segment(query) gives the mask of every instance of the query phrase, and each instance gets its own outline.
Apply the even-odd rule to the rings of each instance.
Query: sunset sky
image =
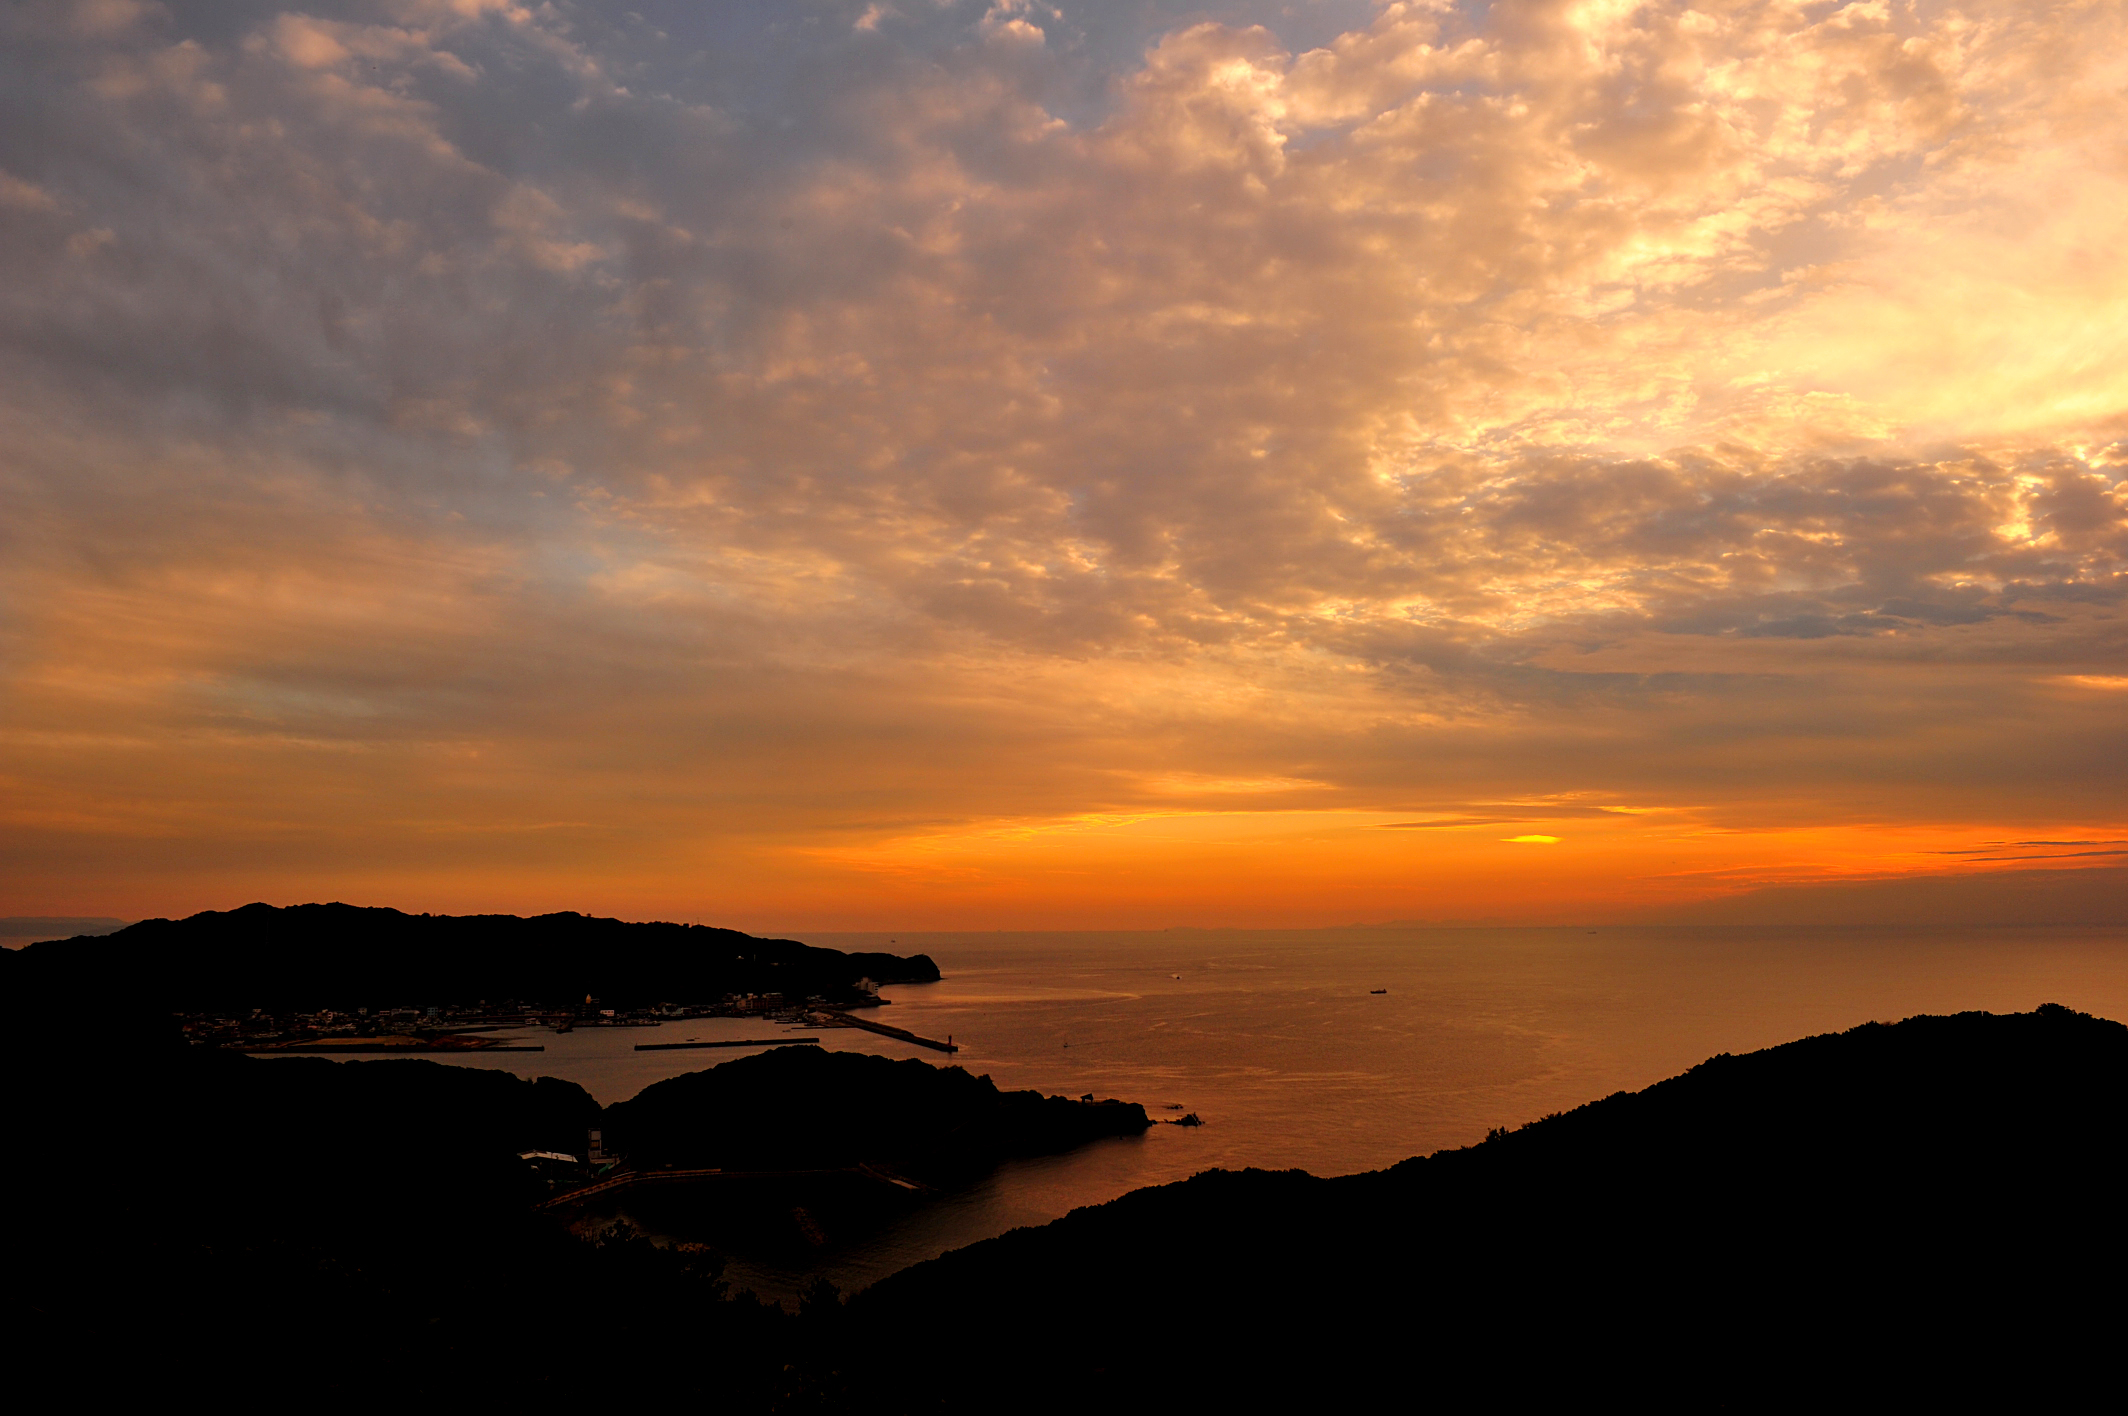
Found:
[[[2021,0],[1971,4],[1056,0],[382,0],[346,4],[31,2],[0,11],[0,912],[134,916],[327,898],[439,911],[572,909],[770,930],[1652,919],[1774,885],[2048,869],[2128,876],[2128,5]]]

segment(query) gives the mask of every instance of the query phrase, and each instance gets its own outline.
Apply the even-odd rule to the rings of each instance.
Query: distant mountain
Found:
[[[2128,1027],[2050,1006],[2026,1015],[1923,1017],[1711,1060],[1640,1093],[1619,1094],[1468,1147],[1356,1177],[1218,1170],[968,1247],[894,1275],[852,1300],[856,1367],[879,1373],[878,1410],[990,1411],[1003,1390],[1033,1391],[1032,1409],[1324,1409],[1396,1392],[1399,1405],[1630,1405],[1640,1408],[1798,1408],[1947,1399],[2042,1408],[2065,1405],[2111,1371],[2128,1306],[2118,1281],[2128,1245],[2120,1188],[2128,1160]],[[951,1313],[952,1363],[894,1362]]]
[[[2128,924],[2128,867],[2086,865],[2081,868],[1969,869],[1961,873],[1870,880],[1824,881],[1763,887],[1652,912],[1641,922],[1671,924],[1928,928],[1944,926],[2116,926]],[[2059,852],[2066,858],[2118,856],[2117,841],[2064,842]]]
[[[125,927],[129,921],[115,918],[93,917],[19,917],[0,917],[0,947],[15,947],[21,943],[61,939],[86,935],[107,935]]]
[[[863,978],[879,983],[934,981],[940,974],[930,957],[836,951],[724,929],[667,923],[631,923],[569,912],[526,918],[507,915],[435,916],[333,903],[278,908],[261,903],[174,920],[145,920],[112,933],[39,943],[0,955],[0,983],[13,1007],[31,1002],[85,1008],[128,1002],[167,1011],[470,1004],[482,1001],[563,1005],[594,997],[609,1007],[703,1001],[734,992],[845,995]]]

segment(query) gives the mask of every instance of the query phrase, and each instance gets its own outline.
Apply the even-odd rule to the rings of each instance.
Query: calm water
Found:
[[[1005,1087],[1140,1100],[1156,1118],[1196,1111],[1203,1128],[1156,1127],[1142,1140],[1105,1142],[1062,1157],[1009,1164],[983,1183],[853,1244],[828,1244],[804,1272],[766,1263],[734,1263],[733,1277],[766,1293],[791,1294],[820,1271],[850,1289],[950,1248],[1213,1166],[1299,1167],[1327,1175],[1376,1168],[1674,1074],[1717,1052],[1742,1052],[1821,1032],[1926,1012],[2025,1010],[2045,1001],[2128,1020],[2128,928],[1940,931],[1722,929],[1199,931],[1125,933],[806,935],[815,945],[931,953],[947,977],[938,984],[889,988],[882,1020],[962,1044],[957,1062]],[[633,1053],[638,1041],[768,1035],[760,1022],[717,1020],[525,1037],[548,1045],[546,1054],[506,1054],[476,1063],[579,1081],[604,1103],[622,1099],[657,1079],[730,1059],[730,1053]],[[815,1030],[830,1047],[944,1061],[942,1055],[854,1031]]]

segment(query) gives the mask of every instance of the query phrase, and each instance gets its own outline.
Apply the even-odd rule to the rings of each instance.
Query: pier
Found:
[[[932,1193],[932,1187],[896,1174],[869,1162],[853,1166],[803,1169],[726,1170],[721,1168],[667,1169],[622,1172],[538,1202],[535,1209],[550,1210],[573,1206],[595,1197],[650,1184],[804,1178],[814,1178],[839,1175],[854,1176],[915,1194]]]
[[[469,1045],[433,1044],[373,1043],[275,1045],[232,1049],[248,1055],[312,1055],[335,1054],[403,1055],[444,1053],[449,1054],[483,1054],[499,1052],[544,1052],[544,1045],[500,1044],[482,1042]]]
[[[636,1052],[716,1048],[760,1047],[765,1048],[819,1044],[821,1039],[811,1036],[759,1039],[744,1039],[652,1044],[640,1044],[633,1047]]]
[[[817,1009],[811,1015],[814,1021],[823,1025],[855,1028],[951,1054],[959,1051],[958,1047],[949,1040],[945,1041],[924,1037],[903,1029],[855,1017],[842,1011],[831,1009]]]

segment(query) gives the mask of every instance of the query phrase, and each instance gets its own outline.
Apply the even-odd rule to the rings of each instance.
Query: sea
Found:
[[[727,1276],[738,1286],[787,1301],[821,1275],[848,1292],[950,1249],[1213,1168],[1301,1169],[1327,1176],[1377,1169],[1672,1076],[1708,1058],[1915,1014],[2026,1010],[2048,1002],[2128,1021],[2128,928],[1354,928],[1319,930],[1168,930],[1145,932],[803,934],[805,942],[836,948],[931,954],[945,976],[938,983],[887,987],[878,1020],[959,1045],[954,1057],[854,1029],[782,1028],[753,1019],[701,1019],[638,1027],[502,1035],[547,1050],[454,1058],[452,1063],[569,1079],[611,1104],[656,1081],[746,1054],[736,1051],[635,1052],[639,1043],[782,1035],[819,1037],[823,1046],[964,1067],[1004,1088],[1138,1101],[1160,1122],[1195,1114],[1201,1126],[1157,1125],[1140,1138],[1102,1141],[1062,1155],[1009,1162],[978,1183],[927,1202],[865,1234],[827,1240],[803,1261],[735,1255]]]

